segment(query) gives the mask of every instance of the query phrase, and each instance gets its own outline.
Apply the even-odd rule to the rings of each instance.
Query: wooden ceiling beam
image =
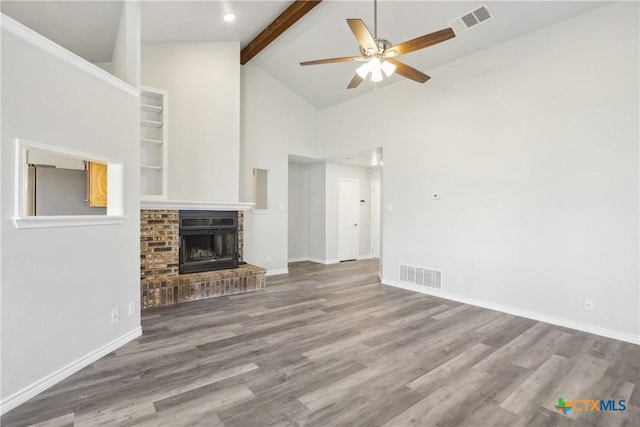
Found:
[[[240,61],[243,66],[264,49],[272,42],[320,3],[323,0],[295,0],[287,9],[270,24],[244,48],[242,49]]]

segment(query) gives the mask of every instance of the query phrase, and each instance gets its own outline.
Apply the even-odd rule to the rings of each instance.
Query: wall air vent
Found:
[[[438,289],[441,289],[441,272],[437,270],[403,264],[400,264],[400,281],[415,284],[421,286],[425,286]]]
[[[449,26],[453,29],[456,34],[457,35],[470,29],[492,18],[493,17],[486,5],[481,7],[449,22]]]

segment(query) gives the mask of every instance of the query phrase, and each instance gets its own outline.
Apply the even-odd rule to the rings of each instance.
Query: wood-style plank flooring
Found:
[[[376,261],[357,261],[325,266],[306,262],[290,264],[290,274],[268,278],[266,291],[194,302],[143,312],[144,335],[3,416],[2,426],[48,425],[53,426],[139,425],[144,426],[464,426],[640,426],[639,346],[492,311],[380,285]],[[565,416],[553,408],[561,396],[567,401],[574,399],[626,400],[626,411],[571,411]]]

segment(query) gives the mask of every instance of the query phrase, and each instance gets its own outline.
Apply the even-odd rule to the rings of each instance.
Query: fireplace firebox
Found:
[[[179,211],[179,222],[180,243],[179,252],[179,274],[217,270],[237,268],[239,263],[238,256],[238,214],[234,211]]]

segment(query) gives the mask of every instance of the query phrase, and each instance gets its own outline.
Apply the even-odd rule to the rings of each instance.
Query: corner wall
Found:
[[[305,165],[289,163],[288,168],[288,262],[292,262],[309,259],[309,217],[310,213],[309,204],[310,191],[309,180],[309,165]]]
[[[317,121],[317,110],[297,95],[257,67],[246,64],[242,69],[242,112],[240,194],[241,200],[248,201],[252,199],[252,172],[255,167],[269,170],[268,181],[268,211],[247,211],[245,218],[245,260],[250,263],[267,269],[267,275],[287,272],[288,251],[288,155],[292,154],[313,157],[318,149],[315,145]]]
[[[135,87],[140,87],[140,56],[141,52],[140,7],[140,1],[124,1],[122,11],[120,23],[115,43],[111,61],[111,70],[106,70]]]
[[[399,263],[439,269],[444,275],[441,295],[630,341],[639,342],[639,104],[639,56],[638,3],[620,1],[429,71],[432,79],[422,86],[406,80],[321,112],[321,141],[327,158],[341,152],[347,144],[355,151],[378,145],[384,148],[383,206],[391,203],[393,211],[383,211],[383,282],[399,286]],[[368,122],[367,135],[357,135],[353,123]],[[596,311],[584,311],[584,298],[594,298]],[[441,194],[441,200],[431,200],[433,191]]]
[[[239,202],[239,150],[240,128],[240,66],[239,62],[240,48],[239,42],[170,43],[146,44],[142,46],[142,85],[168,91],[168,198],[172,200]]]
[[[1,298],[2,412],[8,410],[140,334],[139,293],[139,100],[136,89],[120,82],[112,76],[16,23],[10,32],[3,17],[2,40],[2,70],[1,223]],[[29,140],[124,161],[124,218],[123,224],[30,229],[16,229],[13,224],[15,188],[15,138]],[[113,308],[119,308],[120,320],[114,325],[110,324],[110,313]],[[130,317],[127,312],[129,302],[135,302],[136,310]]]
[[[315,262],[326,263],[326,243],[327,223],[326,214],[327,210],[326,205],[326,182],[326,164],[322,163],[309,166],[309,259]]]

